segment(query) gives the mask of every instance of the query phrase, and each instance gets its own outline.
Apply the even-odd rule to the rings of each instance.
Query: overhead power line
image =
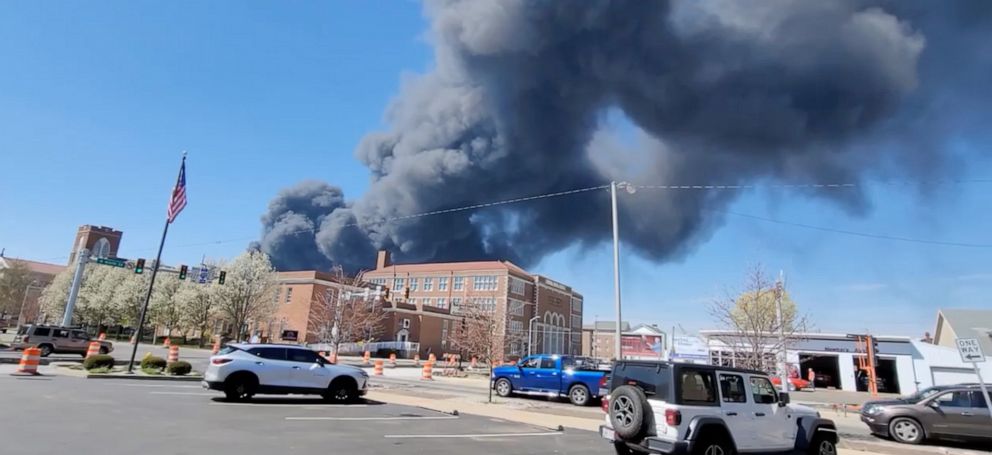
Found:
[[[380,221],[386,223],[512,204],[542,199],[560,197],[610,188],[608,184],[587,187],[489,202],[384,218]],[[735,185],[712,184],[694,185],[630,185],[638,189],[675,190],[742,190],[765,189],[823,189],[840,190],[867,186],[863,183],[840,183],[770,184]],[[889,236],[855,232],[787,222],[779,220],[729,212],[721,212],[780,224],[865,237],[939,245],[986,248],[991,245],[916,239],[894,236]],[[871,182],[871,184],[909,186],[931,186],[982,183],[992,183],[992,179],[946,179],[944,180],[912,180]],[[172,248],[187,248],[257,240],[258,236],[231,238],[176,245]],[[285,236],[317,232],[317,227],[285,233]],[[44,260],[55,260],[66,259],[70,256],[67,255]],[[360,223],[350,223],[340,227],[357,227]],[[133,251],[140,252],[150,251],[154,249],[139,249]]]

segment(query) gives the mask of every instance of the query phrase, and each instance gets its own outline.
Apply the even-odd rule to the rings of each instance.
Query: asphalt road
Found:
[[[262,397],[246,404],[222,402],[218,393],[203,390],[196,384],[121,380],[89,380],[71,377],[16,378],[8,375],[8,367],[0,371],[0,453],[70,453],[74,454],[139,453],[148,455],[220,453],[229,454],[307,453],[406,454],[422,453],[443,454],[485,453],[518,454],[612,454],[612,449],[594,433],[572,430],[563,432],[496,419],[464,415],[454,416],[418,408],[371,402],[354,405],[330,405],[304,397]]]

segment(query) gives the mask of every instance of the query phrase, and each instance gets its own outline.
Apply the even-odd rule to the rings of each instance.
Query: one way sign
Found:
[[[958,350],[963,362],[970,363],[976,363],[985,362],[985,357],[983,353],[978,339],[972,338],[957,338],[956,342]]]

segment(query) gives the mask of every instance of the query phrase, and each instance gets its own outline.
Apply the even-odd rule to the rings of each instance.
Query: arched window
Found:
[[[107,258],[110,253],[110,242],[106,238],[102,237],[96,241],[92,248],[91,256],[99,258]]]

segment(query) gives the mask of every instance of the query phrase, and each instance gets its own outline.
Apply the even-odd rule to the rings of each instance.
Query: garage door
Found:
[[[947,385],[971,382],[977,382],[977,377],[972,369],[945,368],[931,367],[934,385]]]

